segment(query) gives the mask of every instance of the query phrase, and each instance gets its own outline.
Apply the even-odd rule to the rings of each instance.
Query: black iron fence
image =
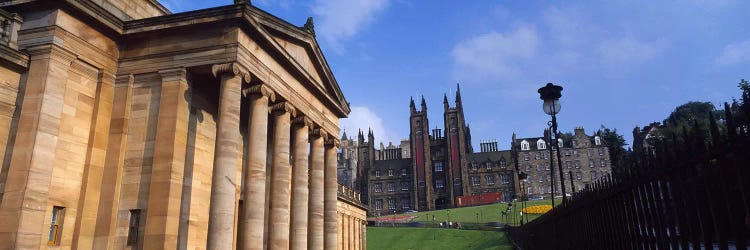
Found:
[[[711,119],[709,131],[701,130],[697,123],[689,130],[683,128],[678,135],[670,134],[622,173],[598,181],[591,187],[576,193],[565,206],[560,206],[539,218],[523,226],[509,229],[509,236],[523,249],[747,249],[750,236],[750,127],[747,118],[735,119],[739,117],[750,117],[748,110],[744,113],[730,112],[729,106],[725,104],[726,118],[717,122]]]

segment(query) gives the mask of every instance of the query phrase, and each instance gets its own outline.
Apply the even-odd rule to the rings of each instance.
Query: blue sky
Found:
[[[737,84],[741,78],[750,79],[750,31],[747,12],[750,2],[726,0],[644,1],[456,1],[363,0],[252,0],[254,5],[287,21],[301,26],[310,15],[314,17],[317,36],[328,62],[352,108],[352,115],[340,124],[353,137],[358,129],[374,128],[377,142],[408,138],[409,97],[424,96],[427,101],[431,127],[442,126],[443,94],[447,93],[452,104],[456,83],[460,83],[466,118],[471,128],[475,149],[481,139],[498,139],[502,148],[508,148],[511,134],[515,132],[521,137],[540,136],[549,118],[543,113],[536,89],[550,81],[563,86],[562,110],[559,115],[560,131],[570,131],[577,126],[584,126],[589,134],[603,125],[616,129],[631,142],[632,127],[664,119],[676,106],[691,101],[707,101],[717,104],[739,96]],[[183,1],[177,0],[161,0],[173,13],[230,4],[232,0]]]

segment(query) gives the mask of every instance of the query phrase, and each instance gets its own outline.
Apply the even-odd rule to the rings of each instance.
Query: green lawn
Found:
[[[435,223],[449,220],[448,216],[450,215],[450,220],[455,222],[468,223],[477,223],[477,216],[479,224],[483,224],[489,222],[497,222],[506,223],[505,219],[500,217],[501,211],[505,211],[507,207],[507,203],[501,203],[499,204],[495,204],[479,206],[429,211],[414,213],[409,215],[419,216],[414,221],[421,222],[427,224],[431,224],[433,215],[435,218]],[[512,223],[509,216],[508,224],[515,225],[519,223],[519,213],[522,206],[522,202],[516,202],[513,204],[514,210],[516,218]],[[527,201],[525,206],[544,205],[551,205],[551,201],[549,199],[545,200]],[[541,215],[538,214],[528,214],[528,221],[535,219]],[[555,205],[557,205],[562,201],[559,198],[555,200]]]
[[[466,230],[431,228],[409,228],[367,227],[367,249],[463,249],[470,250],[474,249],[478,250],[491,249],[512,249],[512,246],[502,232],[490,231]]]

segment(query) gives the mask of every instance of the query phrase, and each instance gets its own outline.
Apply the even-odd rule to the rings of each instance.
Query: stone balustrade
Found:
[[[22,23],[22,19],[18,14],[14,13],[10,13],[1,9],[0,10],[0,44],[11,47],[12,49],[17,49],[18,30],[20,29]]]

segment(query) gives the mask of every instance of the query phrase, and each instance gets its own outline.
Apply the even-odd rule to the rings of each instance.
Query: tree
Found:
[[[629,145],[625,141],[624,137],[617,132],[617,129],[612,129],[605,127],[603,124],[600,129],[597,131],[597,135],[603,140],[608,148],[610,156],[611,165],[613,166],[613,172],[617,172],[622,170],[628,165],[631,158],[629,151],[626,151],[625,146]]]

